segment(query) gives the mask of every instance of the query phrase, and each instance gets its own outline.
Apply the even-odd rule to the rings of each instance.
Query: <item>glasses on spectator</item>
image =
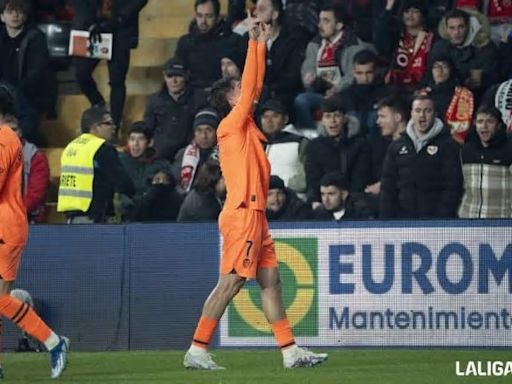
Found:
[[[113,126],[114,124],[115,123],[111,120],[107,120],[107,121],[100,122],[99,125],[106,125]]]

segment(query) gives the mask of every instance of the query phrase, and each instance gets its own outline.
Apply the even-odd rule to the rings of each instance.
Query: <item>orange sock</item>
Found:
[[[291,346],[295,344],[294,336],[287,318],[282,319],[278,321],[272,324],[271,323],[272,330],[276,339],[279,348],[284,349]]]
[[[207,349],[212,336],[218,324],[218,320],[208,318],[201,316],[194,334],[192,344],[203,349]]]
[[[17,326],[43,344],[47,340],[51,333],[50,329],[35,312],[29,305],[7,294],[0,296],[0,315],[9,318]]]

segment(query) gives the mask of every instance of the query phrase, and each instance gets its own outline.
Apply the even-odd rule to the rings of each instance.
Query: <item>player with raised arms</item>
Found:
[[[227,188],[227,197],[219,219],[219,227],[223,238],[220,276],[217,284],[205,302],[191,345],[184,358],[184,367],[208,370],[224,369],[215,363],[207,349],[213,334],[228,304],[244,285],[247,279],[256,279],[261,289],[262,308],[283,354],[283,364],[285,368],[312,367],[326,360],[328,354],[312,352],[296,345],[290,324],[287,318],[282,297],[277,258],[265,215],[266,204],[270,175],[270,166],[264,151],[265,137],[257,127],[252,117],[255,104],[261,93],[265,71],[266,44],[269,38],[269,27],[251,16],[249,11],[249,39],[246,61],[241,81],[233,79],[222,79],[213,84],[209,102],[224,116],[217,131],[220,164]]]

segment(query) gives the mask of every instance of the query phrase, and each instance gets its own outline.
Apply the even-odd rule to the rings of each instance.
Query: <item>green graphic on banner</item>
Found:
[[[279,268],[282,285],[283,296],[288,318],[293,329],[295,336],[318,336],[318,295],[317,291],[318,243],[317,238],[274,238],[275,247],[279,263]],[[244,337],[267,336],[272,334],[271,329],[265,317],[262,309],[259,286],[256,281],[250,281],[245,286],[234,299],[228,310],[228,337]]]

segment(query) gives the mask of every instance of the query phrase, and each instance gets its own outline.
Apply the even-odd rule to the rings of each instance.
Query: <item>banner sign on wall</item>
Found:
[[[316,346],[465,346],[512,347],[512,232],[510,227],[463,225],[449,225],[401,226],[372,226],[317,229],[295,228],[272,230],[278,256],[285,304],[296,338],[300,344]],[[275,342],[263,312],[257,283],[251,280],[241,291],[230,306],[221,321],[220,346],[274,346]]]

